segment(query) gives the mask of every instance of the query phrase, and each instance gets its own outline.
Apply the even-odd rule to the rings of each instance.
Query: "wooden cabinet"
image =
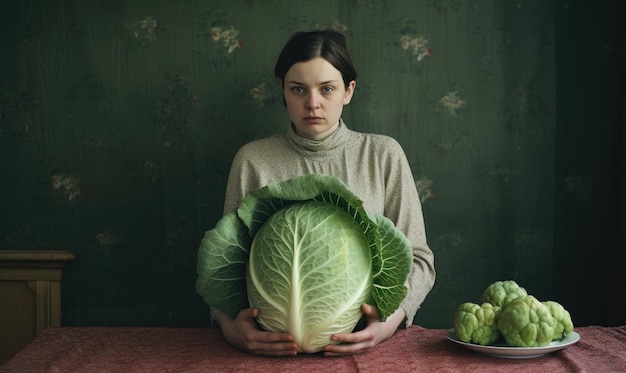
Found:
[[[61,281],[63,267],[75,259],[74,255],[68,251],[56,250],[0,250],[0,365],[4,362],[47,327],[61,325]]]

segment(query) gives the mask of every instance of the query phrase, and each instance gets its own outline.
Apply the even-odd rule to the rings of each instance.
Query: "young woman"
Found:
[[[342,343],[325,346],[324,355],[330,356],[363,353],[390,337],[397,329],[411,324],[417,310],[434,284],[435,276],[433,253],[427,245],[420,201],[408,161],[398,142],[387,136],[361,133],[350,130],[341,118],[343,107],[351,102],[356,86],[356,72],[348,53],[344,36],[333,30],[295,33],[281,51],[275,66],[275,75],[282,83],[284,101],[290,118],[290,123],[285,133],[247,143],[236,154],[230,171],[225,200],[224,213],[237,207],[247,192],[274,182],[280,182],[309,173],[322,173],[340,178],[363,202],[367,213],[385,215],[408,237],[413,249],[413,266],[407,282],[408,294],[397,311],[384,322],[380,322],[377,307],[366,304],[361,307],[368,324],[363,329],[351,333],[333,335],[333,340]],[[257,354],[280,356],[297,354],[297,347],[289,334],[261,331],[254,320],[259,310],[251,308],[242,310],[234,320],[213,307],[212,314],[219,324],[227,341],[240,349]]]

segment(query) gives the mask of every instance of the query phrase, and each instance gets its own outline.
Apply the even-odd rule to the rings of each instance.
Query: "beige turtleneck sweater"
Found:
[[[418,309],[433,286],[435,279],[434,256],[427,244],[421,204],[408,161],[403,150],[397,141],[387,136],[354,132],[341,121],[338,129],[328,137],[319,141],[308,140],[297,135],[291,125],[286,133],[250,142],[242,147],[236,155],[232,164],[227,186],[224,209],[225,213],[238,206],[247,192],[274,182],[282,182],[294,177],[312,173],[318,173],[339,177],[349,189],[363,201],[365,210],[370,214],[381,214],[387,217],[408,237],[413,249],[413,266],[406,284],[409,293],[401,305],[406,315],[406,326],[411,325]]]

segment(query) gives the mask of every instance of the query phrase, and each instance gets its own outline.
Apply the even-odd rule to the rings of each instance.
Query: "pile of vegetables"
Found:
[[[488,345],[503,337],[507,345],[515,347],[543,347],[555,340],[560,340],[573,330],[573,324],[569,312],[561,305],[554,301],[547,301],[541,302],[512,280],[498,281],[491,284],[484,290],[479,299],[480,304],[469,302],[463,303],[456,309],[453,320],[455,333],[458,339],[464,342]]]
[[[264,330],[291,333],[300,352],[313,353],[334,342],[330,340],[331,334],[351,332],[362,317],[361,304],[368,303],[376,305],[383,321],[398,308],[407,291],[404,285],[412,264],[412,250],[407,238],[385,216],[366,213],[360,200],[337,178],[316,173],[268,185],[247,194],[238,208],[226,214],[202,239],[198,253],[196,290],[210,306],[216,307],[234,319],[243,308],[256,307],[260,310],[257,321]]]

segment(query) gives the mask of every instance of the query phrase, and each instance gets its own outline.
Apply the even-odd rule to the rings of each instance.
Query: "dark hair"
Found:
[[[319,31],[297,32],[293,34],[282,50],[275,65],[274,72],[275,76],[284,84],[284,79],[289,69],[295,64],[299,62],[305,62],[318,57],[323,58],[341,72],[344,83],[346,87],[352,80],[356,80],[357,74],[347,49],[347,43],[343,34],[333,30],[327,30],[323,31]]]

